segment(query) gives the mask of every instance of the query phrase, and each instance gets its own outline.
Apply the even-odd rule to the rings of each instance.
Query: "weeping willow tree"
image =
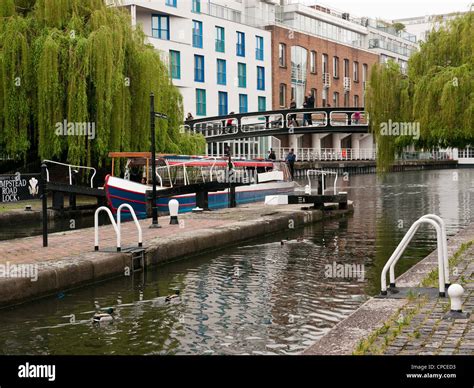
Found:
[[[43,159],[54,158],[76,164],[102,164],[109,151],[149,151],[149,93],[155,92],[156,110],[168,115],[169,121],[157,120],[156,141],[158,151],[190,154],[203,152],[205,142],[202,136],[183,134],[179,130],[183,117],[182,97],[171,82],[167,66],[153,47],[145,43],[145,35],[140,29],[131,27],[129,13],[119,8],[106,6],[103,0],[1,0],[0,5],[0,146],[10,154],[23,157],[35,155]],[[58,136],[57,126],[65,122],[95,125],[95,136]]]
[[[420,50],[411,56],[408,63],[408,75],[402,74],[398,65],[390,61],[385,65],[376,65],[372,70],[369,81],[366,98],[366,108],[370,115],[371,129],[375,135],[378,148],[378,167],[383,171],[387,169],[393,161],[396,154],[409,144],[419,149],[431,149],[439,147],[463,147],[474,144],[474,14],[470,12],[455,19],[439,30],[431,32],[427,41],[421,44]],[[386,136],[382,130],[383,124],[390,121],[394,122],[419,123],[420,136]]]

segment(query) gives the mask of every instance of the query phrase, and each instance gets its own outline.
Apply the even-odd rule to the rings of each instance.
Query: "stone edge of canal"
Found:
[[[408,303],[408,299],[385,299],[372,297],[364,303],[347,317],[338,323],[333,327],[322,337],[315,343],[302,352],[302,355],[351,355],[360,341],[365,339],[372,333],[379,328],[399,309]],[[426,257],[410,268],[396,279],[396,284],[401,287],[418,287],[423,280],[432,270],[437,268],[437,248]],[[470,224],[461,230],[455,235],[450,237],[448,241],[448,257],[451,257],[454,253],[460,249],[463,243],[468,243],[474,239],[474,224]]]
[[[213,229],[206,228],[171,237],[159,238],[147,242],[145,257],[147,267],[154,266],[177,260],[182,260],[212,251],[223,249],[244,241],[266,236],[288,229],[291,220],[295,229],[300,227],[332,218],[343,217],[353,212],[353,204],[349,202],[348,209],[342,210],[303,210],[296,206],[276,207],[272,213],[258,212],[250,219],[235,222]],[[130,265],[130,253],[116,252],[101,256],[97,256],[94,252],[87,252],[78,256],[70,257],[65,257],[41,269],[41,262],[37,281],[33,282],[24,278],[15,278],[3,279],[0,283],[0,308],[10,307],[54,294],[89,285],[105,280],[124,276],[124,268]]]

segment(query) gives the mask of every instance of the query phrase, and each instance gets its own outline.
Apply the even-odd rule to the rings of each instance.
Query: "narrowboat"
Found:
[[[179,186],[210,182],[228,182],[230,175],[233,182],[240,182],[244,184],[235,188],[236,200],[236,205],[260,201],[264,201],[266,195],[293,193],[295,185],[293,181],[287,164],[283,161],[256,159],[252,160],[235,158],[224,158],[204,156],[158,155],[156,161],[157,192]],[[151,154],[147,152],[112,152],[108,154],[112,159],[112,173],[106,176],[104,187],[109,206],[115,214],[119,206],[124,203],[131,204],[138,218],[146,218],[151,206],[148,200],[151,189]],[[179,213],[191,211],[196,205],[196,193],[157,198],[157,205],[159,213],[168,213],[168,202],[172,199],[179,200]],[[209,192],[208,199],[208,205],[210,209],[216,209],[228,207],[229,199],[229,188],[214,192]],[[113,174],[119,159],[124,171],[120,177]]]

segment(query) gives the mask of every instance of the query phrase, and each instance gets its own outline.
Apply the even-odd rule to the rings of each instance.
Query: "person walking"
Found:
[[[306,98],[305,96],[305,101],[303,105],[304,108],[314,108],[315,101],[314,97],[311,92],[310,92]],[[304,114],[303,125],[306,125],[307,122],[307,125],[312,126],[312,117],[311,113],[306,113]]]
[[[296,114],[293,114],[289,115],[289,126],[298,126],[297,116]],[[296,101],[293,99],[292,98],[290,105],[290,109],[293,110],[297,108]]]
[[[354,124],[358,125],[361,118],[361,113],[358,111],[356,111],[353,116],[354,122]]]
[[[288,164],[290,172],[292,179],[294,176],[294,165],[296,158],[296,156],[294,152],[294,149],[292,148],[286,157],[285,160]]]

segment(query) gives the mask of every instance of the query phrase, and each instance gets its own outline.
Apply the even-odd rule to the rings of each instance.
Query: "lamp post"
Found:
[[[168,119],[167,115],[161,113],[155,112],[154,107],[155,107],[154,100],[154,94],[155,93],[151,92],[150,97],[150,117],[151,139],[151,148],[152,170],[152,223],[149,228],[162,228],[158,223],[158,213],[156,191],[156,167],[155,132],[155,118]]]

